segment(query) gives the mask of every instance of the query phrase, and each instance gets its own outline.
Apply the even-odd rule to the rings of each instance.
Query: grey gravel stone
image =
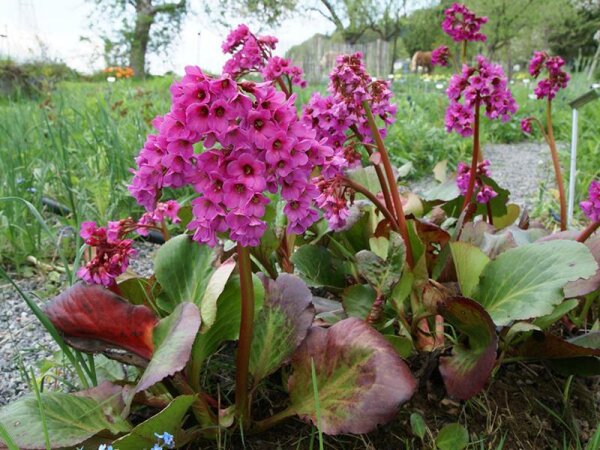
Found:
[[[547,188],[554,186],[554,178],[548,146],[544,143],[538,142],[525,142],[517,144],[490,144],[483,147],[484,158],[490,160],[490,168],[493,179],[502,187],[510,191],[510,202],[518,204],[521,208],[525,207],[530,209],[535,205],[540,194],[540,186]],[[432,177],[426,177],[409,184],[409,188],[418,194],[424,194],[435,182]],[[456,168],[448,167],[449,173]]]

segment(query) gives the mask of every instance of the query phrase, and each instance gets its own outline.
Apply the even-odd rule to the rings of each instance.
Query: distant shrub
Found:
[[[0,92],[3,96],[8,97],[22,96],[27,97],[36,97],[45,92],[52,90],[57,82],[64,80],[72,80],[79,77],[78,73],[63,63],[57,62],[38,61],[23,63],[17,63],[11,60],[0,60]]]

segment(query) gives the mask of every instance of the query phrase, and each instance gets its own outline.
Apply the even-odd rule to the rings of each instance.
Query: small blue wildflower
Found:
[[[157,438],[158,439],[162,439],[165,446],[169,448],[174,448],[175,444],[173,435],[169,434],[168,432],[164,432],[163,434],[154,433],[154,434]],[[159,450],[157,449],[151,449],[154,450]]]
[[[156,444],[150,449],[153,450],[163,450],[163,448],[157,444]]]
[[[113,449],[112,445],[101,444],[98,448],[98,450],[113,450]]]

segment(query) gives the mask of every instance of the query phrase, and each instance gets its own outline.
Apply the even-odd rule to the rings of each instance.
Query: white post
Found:
[[[570,168],[569,183],[568,211],[567,218],[567,224],[569,228],[573,220],[574,207],[575,190],[576,172],[576,165],[578,137],[578,111],[575,107],[572,111],[572,125],[571,148]]]

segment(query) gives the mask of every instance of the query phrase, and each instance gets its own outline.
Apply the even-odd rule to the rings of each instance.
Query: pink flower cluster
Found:
[[[465,137],[473,134],[474,108],[478,105],[484,107],[485,115],[491,119],[501,118],[504,122],[517,111],[518,106],[507,86],[507,81],[501,66],[492,63],[482,56],[478,56],[476,65],[472,67],[464,65],[461,73],[454,74],[450,81],[447,93],[450,100],[450,104],[446,112],[445,123],[448,132],[455,131]]]
[[[549,76],[539,81],[537,86],[534,91],[538,99],[546,98],[553,99],[558,91],[567,87],[570,77],[562,68],[566,62],[559,56],[550,57],[546,52],[536,51],[530,62],[529,71],[534,78],[538,78],[545,66]]]
[[[163,223],[168,218],[173,223],[179,223],[180,221],[178,214],[180,207],[179,203],[173,199],[166,202],[158,203],[153,211],[144,213],[137,223],[137,233],[143,236],[148,236],[148,227],[154,226],[158,223]]]
[[[533,118],[526,118],[521,120],[521,127],[522,131],[526,134],[532,134],[533,130],[532,123]]]
[[[451,54],[450,56],[450,51],[448,47],[444,45],[432,50],[431,60],[431,64],[439,66],[443,66],[445,67],[449,65]]]
[[[130,239],[123,239],[125,232],[123,225],[125,221],[115,222],[109,222],[107,227],[98,227],[95,222],[82,222],[80,234],[86,244],[94,249],[94,254],[91,260],[78,270],[77,276],[89,283],[110,286],[114,285],[117,277],[126,271],[131,257],[135,256],[136,252],[132,247],[133,241]]]
[[[267,226],[262,219],[268,199],[265,194],[279,192],[287,203],[284,208],[290,232],[301,233],[319,217],[317,211],[311,207],[317,191],[309,178],[313,167],[323,163],[325,157],[333,151],[316,139],[315,132],[298,118],[294,95],[288,98],[270,83],[235,82],[227,73],[219,78],[210,78],[197,67],[187,67],[184,79],[171,85],[172,105],[169,113],[155,121],[159,133],[149,136],[137,159],[138,165],[130,190],[138,201],[154,214],[156,200],[162,188],[191,185],[200,195],[191,202],[193,218],[188,227],[194,231],[194,240],[215,246],[218,233],[228,232],[231,239],[245,246],[257,246]],[[196,152],[193,146],[201,142],[204,150],[201,154]]]
[[[445,10],[445,17],[441,25],[444,32],[450,36],[455,42],[466,41],[486,41],[486,36],[480,30],[481,26],[489,21],[487,17],[478,17],[463,4],[454,3],[451,7]]]
[[[483,182],[482,177],[490,177],[491,175],[489,168],[490,163],[489,160],[485,160],[478,164],[477,169],[474,190],[476,193],[476,198],[477,202],[485,204],[498,195],[492,188]],[[457,168],[457,173],[456,182],[461,194],[464,195],[467,193],[470,180],[470,166],[462,162],[459,162]]]
[[[266,81],[273,81],[283,76],[292,84],[305,88],[306,82],[303,78],[303,73],[302,69],[291,64],[291,60],[271,55],[278,41],[274,36],[255,36],[246,25],[241,24],[228,35],[222,46],[223,52],[233,55],[224,65],[223,73],[231,75],[234,79],[250,72],[259,72]]]
[[[349,212],[348,208],[351,198],[347,189],[343,189],[339,177],[346,169],[358,166],[361,162],[361,156],[356,149],[357,144],[372,143],[371,131],[362,101],[368,101],[373,114],[384,123],[379,131],[382,136],[386,135],[387,128],[395,119],[397,107],[389,102],[393,95],[386,80],[373,80],[364,67],[360,52],[350,55],[342,55],[337,58],[337,65],[330,74],[329,95],[314,94],[304,109],[302,121],[317,132],[317,139],[322,140],[333,150],[332,154],[325,157],[321,170],[321,176],[315,182],[321,194],[317,199],[317,204],[323,211],[332,229],[338,229],[344,226]]]
[[[292,65],[290,59],[282,58],[278,56],[273,56],[268,59],[266,64],[261,73],[264,79],[269,81],[273,81],[283,76],[284,76],[294,85],[305,88],[307,84],[303,77],[303,71],[297,66]]]
[[[580,205],[581,208],[584,213],[591,221],[596,222],[600,221],[600,181],[595,180],[590,184],[589,191],[589,196],[587,200],[581,202]]]

